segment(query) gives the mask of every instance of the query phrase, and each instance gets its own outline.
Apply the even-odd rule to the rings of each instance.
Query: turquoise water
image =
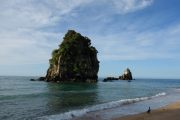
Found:
[[[46,119],[50,116],[54,115],[61,114],[73,111],[85,109],[86,107],[86,112],[102,109],[109,108],[117,106],[122,103],[123,104],[129,104],[143,100],[152,99],[161,95],[170,94],[172,90],[180,88],[180,80],[174,79],[137,79],[131,82],[124,81],[104,82],[100,79],[98,83],[88,84],[90,83],[73,83],[65,84],[49,83],[37,81],[30,81],[30,79],[36,77],[10,77],[4,76],[6,77],[1,76],[0,79],[0,120],[6,120],[13,119],[11,120],[26,119],[43,119],[45,115]]]

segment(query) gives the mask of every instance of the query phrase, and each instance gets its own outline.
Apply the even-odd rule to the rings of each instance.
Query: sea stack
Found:
[[[62,82],[97,82],[98,76],[99,66],[99,62],[97,58],[97,54],[98,52],[95,47],[91,46],[91,40],[87,37],[85,37],[73,30],[69,30],[65,35],[61,44],[60,44],[58,49],[53,50],[52,54],[52,58],[49,61],[50,65],[47,71],[46,78],[45,76],[45,81]]]
[[[133,78],[132,79],[132,74],[129,68],[127,68],[124,72],[122,76],[119,76],[119,79],[124,80],[132,80]]]

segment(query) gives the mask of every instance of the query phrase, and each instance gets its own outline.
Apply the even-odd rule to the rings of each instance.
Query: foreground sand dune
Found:
[[[113,119],[116,120],[180,120],[180,101],[169,105],[165,107],[160,108],[156,110],[151,110],[151,113],[149,114],[145,112],[146,113],[136,114],[138,115],[127,116],[119,118]]]

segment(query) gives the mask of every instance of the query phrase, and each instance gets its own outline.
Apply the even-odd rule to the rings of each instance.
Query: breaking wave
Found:
[[[166,95],[166,93],[164,92],[160,93],[159,93],[153,96],[147,97],[143,97],[131,99],[124,99],[116,101],[114,101],[106,103],[96,105],[85,108],[84,109],[74,110],[67,112],[55,115],[45,116],[40,118],[40,119],[45,120],[68,120],[73,118],[74,117],[79,117],[89,112],[91,112],[101,110],[117,107],[121,106],[122,105],[134,103],[141,101],[152,99],[157,97]]]

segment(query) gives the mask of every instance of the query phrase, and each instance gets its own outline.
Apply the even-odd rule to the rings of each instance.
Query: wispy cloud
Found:
[[[45,26],[52,25],[56,22],[60,22],[59,21],[63,15],[65,15],[72,11],[73,9],[82,5],[82,4],[86,4],[89,2],[82,0],[43,0],[38,2],[37,0],[6,0],[1,3],[0,6],[1,13],[0,14],[1,18],[1,22],[0,25],[6,28],[6,27],[9,28],[9,27],[14,28],[18,27],[35,28],[43,27]]]
[[[176,52],[180,50],[179,47],[180,43],[179,39],[180,37],[179,32],[180,34],[180,24],[178,25],[174,25],[167,27],[167,28],[156,31],[147,31],[139,32],[135,30],[129,31],[121,31],[121,32],[109,35],[99,36],[95,36],[94,38],[97,46],[99,50],[99,56],[101,60],[136,60],[157,59],[175,59],[180,58],[180,56],[178,52]]]
[[[63,34],[60,32],[52,30],[48,30],[49,27],[53,28],[53,27],[58,25],[61,21],[63,17],[68,16],[71,20],[71,15],[76,15],[77,17],[81,17],[76,9],[84,8],[91,5],[107,7],[109,11],[113,13],[111,14],[118,13],[123,14],[134,11],[139,10],[146,7],[152,3],[152,0],[102,0],[98,1],[94,0],[43,0],[39,1],[35,0],[7,0],[1,1],[0,8],[0,50],[0,65],[11,64],[24,64],[39,63],[43,63],[44,61],[48,62],[50,55],[51,50],[57,47],[57,45],[61,40]],[[104,57],[108,56],[106,50],[102,49]],[[99,18],[100,14],[97,14],[94,16],[90,16],[93,18]],[[103,11],[99,11],[101,14]],[[103,16],[107,14],[105,12]],[[110,43],[113,44],[113,41]]]
[[[144,8],[150,6],[153,2],[153,0],[112,0],[113,5],[115,8],[117,12],[117,13],[124,14],[131,12],[133,12]]]
[[[48,60],[50,56],[50,51],[47,50],[49,49],[53,49],[53,47],[57,46],[55,43],[59,42],[58,39],[59,34],[53,33],[47,32],[49,33],[44,32],[40,32],[32,30],[17,30],[16,32],[12,31],[7,33],[8,32],[1,32],[0,35],[1,40],[0,41],[0,46],[1,44],[0,51],[0,55],[1,57],[0,64],[24,64],[41,63],[46,59]],[[49,39],[51,40],[53,41],[49,41]]]
[[[0,7],[0,44],[1,45],[0,50],[0,64],[21,64],[42,63],[46,58],[46,62],[49,59],[51,50],[56,47],[60,40],[59,40],[62,36],[61,32],[56,32],[45,30],[44,29],[55,25],[60,21],[62,16],[67,14],[77,7],[82,4],[86,4],[87,2],[80,0],[45,0],[38,2],[35,0],[7,0],[1,2]]]

